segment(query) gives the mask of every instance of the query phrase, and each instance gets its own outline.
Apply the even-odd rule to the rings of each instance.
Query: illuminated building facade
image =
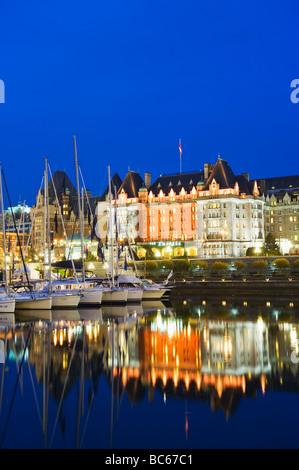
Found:
[[[143,183],[139,175],[130,172],[130,184],[122,185],[117,192],[117,200],[112,201],[114,216],[116,205],[119,236],[131,240],[139,257],[144,257],[149,250],[157,257],[176,256],[220,257],[227,256],[244,256],[248,247],[260,248],[264,240],[264,200],[259,191],[256,182],[250,182],[248,175],[235,175],[227,162],[219,158],[215,165],[205,164],[204,171],[161,176],[152,184],[148,172]],[[98,217],[108,212],[107,201],[98,203]]]

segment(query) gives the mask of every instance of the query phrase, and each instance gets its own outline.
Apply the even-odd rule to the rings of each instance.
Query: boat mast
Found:
[[[110,254],[111,260],[110,259],[111,268],[112,286],[114,289],[114,248],[113,229],[113,221],[112,206],[111,187],[110,168],[110,166],[108,166],[108,170],[109,190],[109,198],[110,218]]]
[[[0,182],[1,202],[2,219],[3,233],[3,250],[4,254],[5,274],[5,283],[6,291],[7,295],[9,291],[8,285],[7,274],[7,269],[6,250],[6,237],[5,222],[4,205],[3,200],[2,181],[2,165],[0,162]]]
[[[79,218],[80,233],[81,239],[81,248],[82,268],[82,280],[84,283],[85,279],[85,272],[84,261],[83,254],[84,256],[83,227],[82,221],[81,202],[80,188],[79,181],[78,162],[77,155],[77,151],[76,138],[77,137],[73,136],[74,142],[75,162],[76,169],[77,189],[78,208]]]
[[[50,293],[52,288],[51,281],[51,254],[50,233],[50,227],[49,206],[48,185],[48,171],[47,167],[48,163],[47,162],[47,158],[45,158],[45,199],[46,215],[47,235],[48,255],[48,267],[49,287],[49,291]]]

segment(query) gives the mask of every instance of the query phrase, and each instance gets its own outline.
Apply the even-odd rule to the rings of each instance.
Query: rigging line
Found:
[[[89,419],[90,414],[94,399],[95,394],[94,390],[93,392],[90,403],[88,410],[88,411],[84,428],[82,434],[82,436],[79,448],[81,448],[85,437],[87,426]]]
[[[90,204],[89,199],[87,195],[87,192],[85,184],[82,173],[81,169],[78,163],[79,171],[81,176],[83,187],[86,197],[89,209],[91,216],[93,216],[93,214]]]
[[[18,228],[18,232],[22,231],[21,230],[22,223],[23,217],[23,211],[19,220]],[[17,238],[15,238],[13,249],[12,252],[13,250],[13,254],[14,256],[15,252],[17,244]],[[25,204],[25,200],[23,203],[23,208]]]
[[[49,448],[51,448],[58,420],[58,419],[60,412],[65,391],[68,380],[68,378],[75,351],[78,338],[78,334],[77,334],[73,347],[72,353],[68,368],[67,373],[65,379],[64,386],[62,392],[60,401],[53,430],[49,446]]]
[[[2,168],[2,173],[3,179],[5,186],[8,198],[11,211],[13,219],[15,229],[18,241],[23,264],[26,277],[31,296],[32,299],[33,297],[32,288],[29,282],[28,274],[27,271],[23,254],[22,247],[20,241],[18,232],[16,227],[16,223],[13,211],[12,210],[12,206],[5,178],[4,173]]]
[[[41,184],[38,195],[37,201],[34,212],[32,220],[31,225],[30,231],[26,246],[24,256],[26,258],[28,248],[30,239],[31,237],[34,224],[37,208],[39,204],[41,195],[41,189],[43,184],[44,176],[42,178]]]
[[[7,429],[10,416],[15,396],[19,379],[23,364],[25,356],[26,351],[28,346],[29,339],[31,334],[32,326],[30,323],[30,327],[26,341],[25,346],[23,353],[19,370],[14,389],[9,409],[7,417],[2,435],[0,442],[0,448],[2,448],[3,442]]]
[[[7,335],[8,327],[6,327],[5,330],[5,334],[4,353],[4,361],[2,365],[2,376],[1,380],[0,397],[0,416],[1,418],[2,402],[3,393],[4,381],[5,370],[6,360],[7,342]]]
[[[53,179],[49,163],[48,165],[49,171],[51,178],[52,183],[58,207],[59,213],[61,220],[63,228],[64,234],[67,244],[70,253],[71,249],[67,235],[64,222],[62,216],[61,212],[61,208],[58,199],[56,189]],[[76,282],[78,283],[78,280],[76,271],[74,263],[72,256],[71,257],[71,261],[73,269]]]
[[[71,237],[70,244],[72,244],[74,235],[75,234],[76,218],[74,218],[72,233]],[[70,253],[71,253],[69,249],[68,257],[67,259],[68,261],[70,257]]]
[[[37,409],[39,419],[41,426],[42,424],[42,420],[41,415],[37,398],[36,390],[34,384],[32,373],[30,366],[30,364],[28,364],[28,369],[32,385],[34,397]],[[24,345],[24,337],[22,333],[22,345]]]

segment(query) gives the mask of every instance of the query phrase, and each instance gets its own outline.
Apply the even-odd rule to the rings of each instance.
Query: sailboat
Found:
[[[59,302],[59,295],[79,296],[79,302],[75,307],[90,306],[100,306],[102,302],[103,287],[99,286],[95,283],[90,282],[85,279],[84,256],[83,228],[82,217],[82,213],[80,193],[78,166],[77,151],[76,138],[74,135],[74,144],[75,160],[77,184],[78,204],[79,223],[81,242],[82,273],[81,282],[77,278],[77,274],[75,280],[57,280],[52,283],[53,300],[55,295],[57,295],[54,301]]]
[[[45,192],[45,219],[46,223],[45,225],[47,229],[44,235],[44,241],[47,237],[48,255],[48,292],[51,298],[52,302],[52,309],[77,308],[81,297],[78,292],[71,291],[65,292],[61,290],[56,290],[52,289],[51,268],[51,255],[50,234],[49,211],[48,183],[48,167],[47,158],[45,158],[45,176],[44,180]],[[46,249],[45,250],[45,258],[46,260]],[[46,241],[43,245],[46,247]]]
[[[114,249],[113,226],[112,202],[111,191],[111,185],[110,170],[110,166],[108,166],[109,193],[110,217],[110,257],[111,279],[111,287],[104,290],[103,295],[103,303],[107,303],[111,304],[116,303],[126,303],[128,300],[128,290],[123,287],[115,286],[114,265]]]
[[[2,218],[3,234],[3,249],[5,268],[5,290],[0,292],[0,313],[14,313],[15,309],[15,300],[10,293],[8,284],[7,273],[6,250],[6,237],[5,224],[4,205],[3,201],[2,180],[2,166],[0,163],[0,181],[1,203]]]

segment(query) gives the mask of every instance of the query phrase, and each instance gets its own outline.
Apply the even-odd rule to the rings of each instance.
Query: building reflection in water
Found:
[[[125,394],[132,404],[148,399],[151,403],[155,398],[155,392],[165,400],[174,397],[184,400],[197,400],[209,403],[212,411],[222,410],[227,418],[236,411],[241,400],[246,397],[256,397],[260,391],[264,395],[268,390],[299,391],[298,378],[298,362],[291,360],[291,352],[298,352],[299,324],[296,320],[296,311],[292,302],[278,306],[268,305],[266,300],[261,306],[251,305],[246,301],[232,304],[227,300],[211,300],[200,299],[196,305],[184,302],[173,307],[148,310],[145,316],[134,313],[127,316],[112,316],[89,320],[87,311],[84,320],[68,320],[45,322],[16,323],[2,322],[0,330],[1,350],[5,363],[2,372],[0,395],[1,408],[5,389],[6,374],[15,364],[22,387],[21,364],[26,364],[42,392],[42,405],[39,410],[46,447],[51,445],[57,425],[64,433],[65,423],[61,407],[76,384],[78,391],[77,432],[76,444],[79,448],[87,423],[79,422],[91,412],[92,403],[96,399],[101,378],[111,385],[111,440],[113,432],[113,422],[118,415],[121,397]],[[57,405],[57,417],[49,433],[47,409],[50,397]],[[188,430],[188,411],[186,406],[186,434]],[[116,415],[114,409],[114,399],[117,405]]]

